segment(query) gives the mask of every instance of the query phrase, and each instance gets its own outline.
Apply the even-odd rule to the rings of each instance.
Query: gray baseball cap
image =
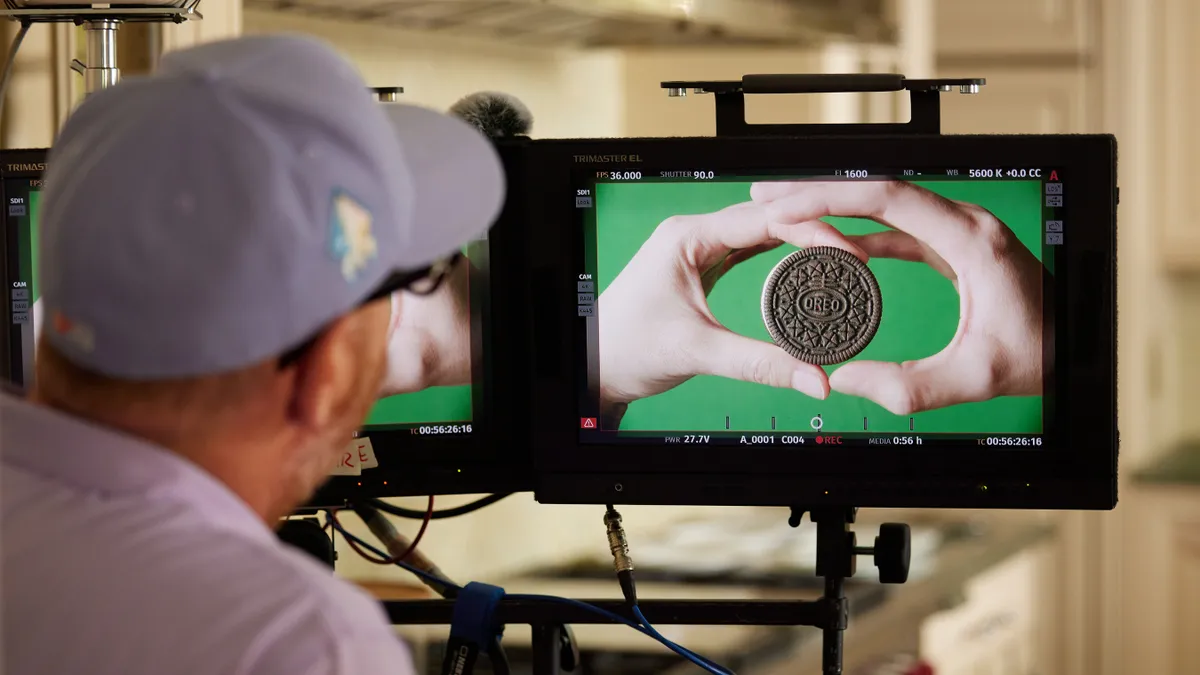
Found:
[[[89,97],[67,121],[50,155],[40,228],[41,279],[47,340],[79,366],[113,377],[150,380],[220,373],[260,362],[304,343],[329,323],[484,233],[498,215],[504,196],[504,171],[490,142],[466,122],[412,105],[376,103],[354,68],[327,45],[305,36],[251,36],[204,45],[166,55],[155,75],[127,80]]]

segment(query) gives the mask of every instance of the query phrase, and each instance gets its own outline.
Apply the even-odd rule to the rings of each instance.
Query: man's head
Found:
[[[44,326],[34,396],[48,404],[162,444],[192,459],[227,483],[267,518],[284,514],[324,479],[349,436],[362,422],[378,392],[384,368],[391,293],[488,227],[502,202],[503,172],[487,140],[459,121],[419,107],[376,104],[352,67],[319,42],[295,36],[264,36],[214,43],[169,55],[154,76],[131,80],[90,97],[67,122],[51,155],[41,233]]]

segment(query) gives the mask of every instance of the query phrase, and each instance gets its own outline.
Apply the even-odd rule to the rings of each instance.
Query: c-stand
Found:
[[[201,0],[179,0],[166,4],[143,4],[135,2],[123,3],[115,7],[109,4],[82,2],[75,5],[68,4],[31,7],[15,0],[3,0],[0,16],[19,22],[25,30],[33,23],[71,23],[84,26],[88,64],[75,59],[71,63],[71,69],[83,76],[85,91],[89,95],[116,84],[121,76],[117,62],[117,32],[122,24],[136,22],[159,23],[180,23],[203,18],[198,9]]]
[[[884,523],[873,547],[859,547],[849,526],[854,522],[857,508],[820,507],[813,509],[794,507],[788,523],[796,528],[807,511],[817,525],[817,575],[825,579],[824,597],[813,601],[712,601],[656,600],[638,601],[638,606],[649,623],[667,625],[811,626],[823,630],[823,674],[841,675],[843,634],[849,620],[849,605],[844,592],[844,580],[855,575],[857,555],[873,555],[882,583],[904,583],[908,576],[910,553],[910,531],[906,524]],[[610,624],[614,621],[585,607],[546,599],[517,598],[502,598],[493,614],[497,632],[505,625],[524,624],[532,626],[533,675],[555,675],[572,671],[579,658],[571,641],[565,637],[562,626],[574,624]],[[449,625],[454,621],[455,601],[444,600],[384,601],[390,619],[394,625]],[[631,607],[623,600],[587,600],[579,601],[637,623]]]

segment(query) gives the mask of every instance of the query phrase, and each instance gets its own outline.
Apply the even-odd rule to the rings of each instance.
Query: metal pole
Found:
[[[399,95],[405,91],[402,87],[372,87],[370,90],[376,99],[381,102],[397,102],[400,100]]]
[[[86,94],[91,94],[116,84],[120,77],[120,71],[117,65],[117,44],[116,35],[121,21],[113,19],[101,19],[83,22],[85,32],[87,60],[83,74]]]

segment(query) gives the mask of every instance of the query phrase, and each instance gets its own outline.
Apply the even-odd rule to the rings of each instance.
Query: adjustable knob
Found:
[[[907,581],[909,573],[911,553],[911,538],[909,525],[902,523],[885,523],[880,526],[879,534],[876,538],[873,550],[874,563],[879,571],[880,582],[887,584],[901,584]]]
[[[581,661],[580,653],[578,645],[570,625],[562,625],[559,637],[559,663],[561,670],[565,673],[571,673],[575,672]]]

